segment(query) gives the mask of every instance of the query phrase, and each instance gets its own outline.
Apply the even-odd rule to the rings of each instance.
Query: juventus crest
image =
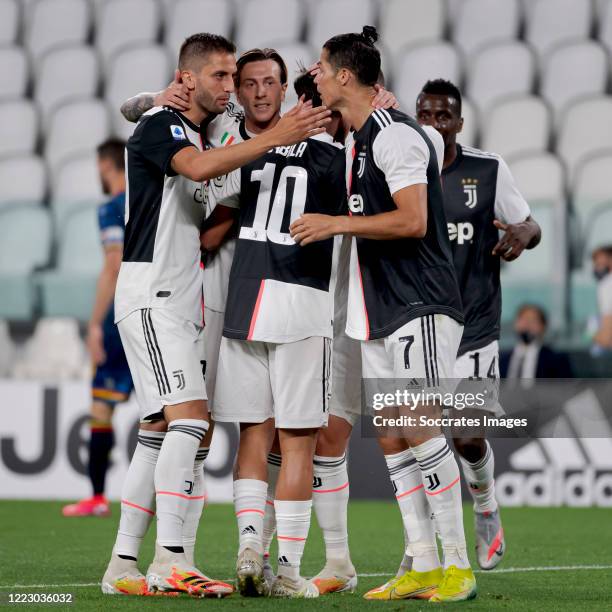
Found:
[[[477,204],[478,199],[477,196],[477,190],[478,180],[474,179],[462,179],[463,186],[463,190],[467,197],[465,204],[470,209],[474,208]]]
[[[365,163],[366,153],[361,151],[358,155],[358,170],[357,174],[360,179],[363,175],[365,170]]]

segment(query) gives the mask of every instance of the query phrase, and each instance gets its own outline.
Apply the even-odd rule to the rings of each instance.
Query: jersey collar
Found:
[[[200,126],[199,126],[195,124],[187,118],[180,112],[176,110],[173,110],[174,113],[178,115],[183,122],[191,129],[197,133],[200,133]]]
[[[447,174],[455,170],[457,166],[461,163],[463,157],[462,148],[460,144],[456,144],[457,154],[455,160],[446,168],[442,170],[442,175]]]
[[[245,123],[245,119],[244,118],[240,121],[239,126],[239,132],[243,140],[246,141],[250,139],[251,137],[248,133]]]

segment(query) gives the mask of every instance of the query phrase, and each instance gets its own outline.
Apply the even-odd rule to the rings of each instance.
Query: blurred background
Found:
[[[0,496],[74,497],[87,488],[83,470],[91,367],[83,339],[102,262],[96,207],[104,200],[96,163],[96,147],[111,135],[126,139],[134,128],[118,112],[122,101],[142,91],[160,91],[171,81],[181,41],[196,31],[212,31],[232,38],[241,52],[252,47],[275,46],[294,75],[298,59],[307,65],[317,57],[322,43],[336,33],[361,30],[364,24],[377,25],[387,87],[396,94],[404,111],[413,113],[417,94],[427,79],[446,77],[462,87],[465,128],[458,141],[503,155],[543,231],[542,244],[503,269],[502,348],[511,349],[515,343],[514,319],[521,304],[532,303],[545,314],[545,342],[566,356],[575,377],[607,377],[612,371],[609,349],[592,346],[599,323],[597,288],[591,256],[596,247],[612,245],[612,0],[0,0],[0,383],[3,420],[0,425],[0,475],[8,485],[0,488]],[[219,471],[219,499],[223,499],[232,467],[226,458],[234,438],[228,429],[210,466]],[[116,448],[109,495],[116,495],[129,452],[128,431]],[[127,429],[135,419],[134,405],[124,411]],[[545,452],[533,470],[551,464],[550,453]],[[577,469],[593,465],[589,456],[582,452]],[[296,101],[291,92],[285,106]]]

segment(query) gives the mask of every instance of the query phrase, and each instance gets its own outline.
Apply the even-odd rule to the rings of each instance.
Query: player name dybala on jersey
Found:
[[[500,268],[500,256],[492,256],[492,251],[499,239],[498,230],[492,223],[496,218],[506,223],[516,223],[524,221],[530,214],[529,206],[519,192],[506,164],[500,156],[457,144],[457,156],[454,162],[442,172],[445,211],[457,277],[460,286],[464,310],[465,324],[459,355],[482,347],[499,338],[501,309]]]
[[[360,130],[349,136],[346,149],[347,161],[347,186],[350,214],[372,215],[397,210],[391,193],[414,184],[427,183],[427,232],[422,239],[409,238],[392,240],[353,239],[351,254],[347,334],[356,339],[367,340],[387,337],[410,320],[428,314],[445,314],[463,323],[461,299],[453,265],[444,210],[436,150],[426,132],[410,117],[397,110],[378,110],[372,113]]]
[[[123,259],[116,288],[115,309],[117,322],[135,310],[145,308],[164,308],[172,310],[187,320],[202,325],[202,275],[200,267],[200,229],[204,216],[202,185],[176,174],[171,167],[171,159],[181,148],[195,145],[200,151],[204,148],[198,127],[176,111],[162,107],[155,107],[143,115],[126,146],[126,222]]]
[[[275,342],[290,342],[314,336],[331,337],[333,332],[333,300],[339,239],[330,239],[302,247],[295,243],[289,232],[289,225],[303,213],[338,214],[346,210],[346,195],[344,185],[344,154],[341,147],[328,134],[322,134],[295,145],[275,148],[256,160],[229,174],[222,190],[221,204],[239,207],[239,232],[230,278],[223,336],[236,339]]]

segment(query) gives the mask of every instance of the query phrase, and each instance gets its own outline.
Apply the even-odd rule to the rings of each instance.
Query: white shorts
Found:
[[[369,396],[372,390],[390,392],[394,380],[403,379],[415,379],[414,386],[435,393],[452,393],[454,389],[453,380],[456,357],[463,331],[463,326],[451,317],[441,314],[432,314],[413,319],[386,338],[361,342],[363,379],[374,379],[381,384],[372,380],[373,387],[366,381]],[[371,403],[370,397],[367,404]]]
[[[259,423],[274,417],[276,427],[285,429],[318,428],[327,425],[331,379],[331,339],[321,337],[312,337],[290,343],[281,344],[231,339],[222,337],[215,393],[214,420],[222,422]]]
[[[458,379],[466,379],[472,384],[465,387],[468,392],[478,391],[483,391],[486,395],[486,402],[478,409],[502,415],[503,411],[498,403],[499,395],[499,346],[496,339],[485,346],[465,353],[458,357],[455,364],[454,377]]]
[[[205,378],[209,409],[212,413],[212,408],[214,401],[214,392],[216,381],[221,341],[222,337],[225,313],[212,310],[205,307],[204,317],[205,325],[203,335],[204,341],[205,363]]]
[[[157,420],[163,417],[162,412],[164,406],[195,400],[207,400],[203,373],[204,357],[202,328],[166,309],[149,309],[135,310],[117,324],[135,388],[140,411],[141,421]]]
[[[329,411],[331,415],[344,419],[353,427],[358,421],[361,413],[361,377],[362,365],[360,341],[351,338],[342,332],[334,337],[333,343],[332,372],[332,392],[329,405]]]

